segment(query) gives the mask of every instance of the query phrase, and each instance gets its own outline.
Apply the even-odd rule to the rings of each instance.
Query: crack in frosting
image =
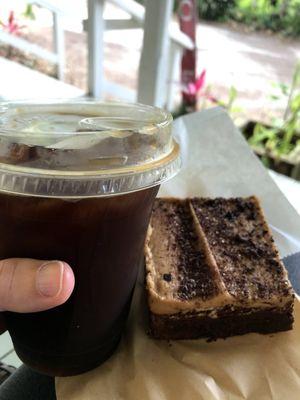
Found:
[[[282,263],[258,201],[255,197],[228,199],[212,199],[198,198],[182,200],[176,199],[156,199],[145,247],[148,299],[151,312],[159,314],[169,314],[193,310],[197,312],[204,311],[212,312],[216,308],[227,306],[268,308],[276,306],[282,307],[293,299],[293,292],[284,267]]]

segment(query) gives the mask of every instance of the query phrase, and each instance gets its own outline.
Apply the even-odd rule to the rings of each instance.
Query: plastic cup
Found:
[[[6,322],[17,353],[24,363],[40,372],[55,376],[64,376],[78,374],[98,366],[112,354],[119,343],[128,313],[139,266],[143,253],[143,245],[153,203],[160,184],[176,174],[180,166],[179,147],[173,139],[171,130],[172,118],[170,114],[160,109],[142,105],[105,103],[88,100],[70,101],[1,103],[0,111],[0,259],[12,257],[32,258],[46,260],[61,260],[69,263],[75,274],[75,289],[69,300],[63,305],[44,312],[25,314],[5,312]]]

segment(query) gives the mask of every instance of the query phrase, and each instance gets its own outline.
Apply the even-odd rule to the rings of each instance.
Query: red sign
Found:
[[[190,107],[195,108],[197,99],[196,98],[196,93],[190,93],[188,89],[189,85],[195,83],[196,79],[196,49],[191,50],[185,50],[182,57],[181,66],[181,83],[184,89],[182,91],[183,100],[184,104]],[[192,41],[196,44],[196,35],[197,13],[197,5],[196,0],[180,0],[178,14],[179,14],[180,28],[182,32],[189,36]]]

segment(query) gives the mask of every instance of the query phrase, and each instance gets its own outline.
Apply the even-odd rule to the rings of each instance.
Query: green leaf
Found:
[[[292,98],[291,102],[290,103],[290,109],[294,112],[300,111],[300,93],[298,94]]]
[[[273,118],[272,121],[272,126],[278,129],[281,129],[284,123],[284,120],[281,118]]]
[[[232,111],[232,107],[235,100],[236,100],[237,96],[238,93],[236,88],[233,86],[231,86],[229,90],[229,97],[227,107],[226,107],[229,112]]]
[[[250,137],[248,141],[250,145],[256,146],[257,145],[261,145],[265,146],[266,142],[270,142],[274,141],[277,135],[278,131],[276,128],[272,128],[266,127],[259,123],[257,123],[254,128],[252,136]]]
[[[284,83],[279,83],[279,87],[281,90],[283,94],[287,96],[289,93],[289,89],[290,91],[289,85],[288,85]]]
[[[36,19],[33,9],[33,5],[29,3],[26,6],[24,13],[23,11],[23,16],[28,19],[34,20]]]
[[[231,113],[241,113],[243,110],[243,108],[238,106],[235,106],[231,108]]]
[[[273,100],[279,100],[280,98],[280,97],[276,95],[272,95],[269,97]]]
[[[271,162],[270,163],[270,158],[267,156],[263,156],[262,155],[261,160],[263,164],[266,168],[270,168]]]

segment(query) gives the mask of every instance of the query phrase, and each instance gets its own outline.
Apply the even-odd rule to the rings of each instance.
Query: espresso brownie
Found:
[[[223,338],[253,332],[264,334],[292,329],[294,294],[285,269],[280,259],[271,234],[258,201],[254,196],[247,198],[217,199],[197,198],[183,200],[175,199],[156,199],[145,245],[147,291],[150,314],[150,332],[153,337],[163,339]]]

